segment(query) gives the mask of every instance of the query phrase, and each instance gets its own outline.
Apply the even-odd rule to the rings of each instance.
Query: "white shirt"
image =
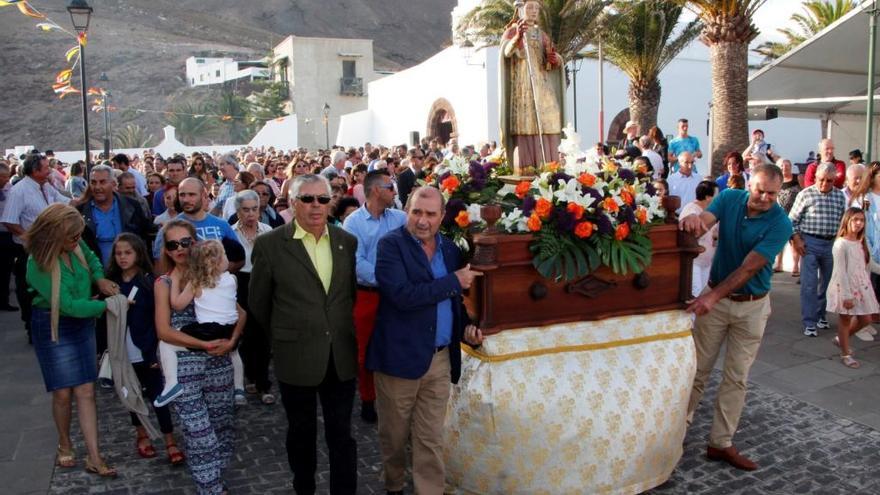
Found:
[[[237,221],[232,227],[238,239],[239,243],[243,246],[245,253],[245,263],[240,272],[249,273],[252,271],[252,266],[251,256],[254,245],[253,242],[249,241],[245,235],[244,235],[240,221]],[[262,222],[258,222],[257,227],[257,237],[272,230],[272,227]]]
[[[707,269],[711,267],[712,262],[716,249],[716,245],[715,238],[717,237],[718,227],[719,224],[716,222],[711,229],[701,236],[698,240],[699,245],[706,249],[694,259],[693,263]],[[682,207],[680,216],[683,218],[692,214],[700,215],[704,210],[695,202],[690,202]]]
[[[662,158],[659,153],[650,149],[642,150],[642,156],[646,157],[649,161],[653,169],[653,177],[655,180],[662,177],[663,167],[663,163]]]
[[[683,207],[696,199],[696,186],[703,180],[699,173],[693,170],[690,176],[683,176],[680,171],[669,175],[667,180],[669,187],[668,195],[673,196],[678,196],[681,200],[681,205],[676,212],[680,214]]]
[[[51,204],[56,203],[68,204],[70,200],[47,182],[41,185],[28,176],[25,176],[9,190],[0,222],[20,225],[22,229],[27,230],[34,222],[39,214]],[[14,235],[14,241],[19,244],[23,244],[22,240]]]
[[[195,313],[198,323],[234,324],[238,319],[236,302],[237,282],[234,276],[225,271],[220,277],[215,288],[203,288],[200,295],[194,298]]]

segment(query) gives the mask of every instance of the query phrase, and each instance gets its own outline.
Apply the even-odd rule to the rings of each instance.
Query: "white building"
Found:
[[[245,79],[252,81],[256,79],[267,79],[271,76],[264,60],[246,61],[236,61],[231,58],[221,58],[199,57],[191,56],[186,61],[186,72],[187,84],[191,87],[214,85],[236,80]]]
[[[454,136],[461,145],[498,139],[498,93],[499,57],[497,47],[468,48],[456,43],[418,65],[368,84],[369,102],[365,110],[342,116],[336,142],[345,145],[357,145],[368,141],[389,145],[409,142],[413,132],[445,140]],[[711,98],[711,75],[707,49],[697,41],[670,63],[661,75],[662,95],[657,124],[667,136],[675,134],[678,118],[687,118],[690,122],[690,134],[700,139],[705,156],[697,165],[705,173],[708,156],[708,115]],[[578,71],[572,74],[566,97],[566,122],[576,123],[585,146],[599,137],[598,61],[590,59],[567,64]],[[776,119],[751,122],[752,129],[761,128],[779,153],[798,162],[803,161],[809,150],[815,149],[822,132],[819,120]],[[623,124],[628,120],[628,77],[611,64],[606,63],[604,69],[605,142],[616,142],[621,136]],[[476,4],[478,0],[461,0],[453,12],[453,26],[461,16]]]
[[[335,144],[339,125],[339,116],[367,109],[367,86],[384,75],[374,70],[372,40],[300,37],[291,35],[274,48],[274,80],[288,82],[290,101],[289,114],[296,115],[297,143],[301,146],[313,149]]]

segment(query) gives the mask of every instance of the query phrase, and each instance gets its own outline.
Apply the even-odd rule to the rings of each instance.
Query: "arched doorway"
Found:
[[[609,127],[606,140],[606,144],[614,145],[616,146],[620,141],[624,139],[626,133],[624,127],[626,122],[630,120],[630,112],[628,107],[618,113],[612,121]]]
[[[438,98],[432,105],[429,114],[426,131],[426,136],[437,139],[441,145],[446,145],[449,140],[458,136],[458,128],[454,110],[450,102],[444,98]]]

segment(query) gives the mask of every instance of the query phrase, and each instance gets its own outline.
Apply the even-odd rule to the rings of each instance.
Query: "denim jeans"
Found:
[[[801,238],[804,240],[806,253],[802,258],[801,264],[800,289],[800,298],[802,319],[804,327],[815,327],[818,319],[825,319],[826,313],[826,293],[833,267],[833,258],[832,254],[833,240],[826,240],[804,234]]]

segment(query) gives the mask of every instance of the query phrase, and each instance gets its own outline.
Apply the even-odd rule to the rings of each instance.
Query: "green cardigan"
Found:
[[[70,256],[72,269],[59,261],[61,269],[60,306],[60,316],[83,318],[94,318],[100,316],[106,309],[105,301],[92,299],[92,289],[93,283],[100,279],[105,278],[101,262],[83,240],[79,243],[89,267],[85,268],[75,256]],[[33,307],[49,310],[51,298],[51,272],[43,272],[32,257],[28,257],[26,276],[27,281],[36,293],[33,302]]]

